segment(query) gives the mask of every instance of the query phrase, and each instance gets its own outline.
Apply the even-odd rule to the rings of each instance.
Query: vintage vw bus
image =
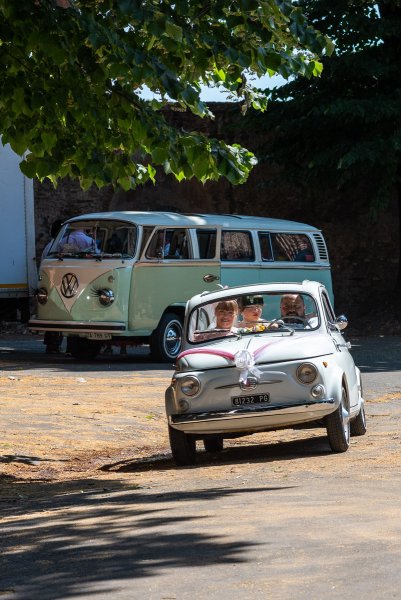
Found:
[[[75,358],[94,358],[104,344],[149,344],[154,358],[163,361],[173,361],[180,351],[183,319],[187,300],[198,292],[215,290],[221,287],[253,283],[316,280],[324,284],[332,296],[331,272],[326,245],[321,231],[309,225],[283,220],[235,215],[182,214],[162,212],[111,212],[84,215],[70,219],[65,223],[40,268],[37,293],[37,315],[28,323],[32,332],[56,332],[72,337],[70,347]]]

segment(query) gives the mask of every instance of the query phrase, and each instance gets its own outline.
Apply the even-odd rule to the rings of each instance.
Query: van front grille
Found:
[[[314,233],[313,236],[317,245],[320,260],[324,260],[327,261],[328,259],[328,253],[326,245],[323,237],[321,233]]]

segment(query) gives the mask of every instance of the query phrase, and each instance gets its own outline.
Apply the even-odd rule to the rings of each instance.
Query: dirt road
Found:
[[[0,479],[0,497],[40,494],[46,482],[63,482],[98,477],[100,473],[104,479],[117,480],[122,477],[125,483],[152,480],[170,468],[175,478],[186,477],[185,470],[174,469],[170,457],[164,410],[164,391],[171,379],[172,367],[150,364],[146,356],[121,358],[116,356],[83,366],[63,357],[45,357],[39,339],[33,341],[22,336],[19,340],[0,338],[0,403],[1,419],[0,456],[2,475]],[[361,465],[362,458],[367,477],[375,477],[377,472],[390,471],[401,466],[401,382],[395,374],[401,343],[400,338],[376,339],[364,343],[357,339],[354,346],[355,358],[365,372],[363,377],[369,422],[368,435],[352,439],[351,451],[343,455],[332,455],[328,451],[324,430],[286,431],[257,435],[225,442],[226,451],[220,456],[201,455],[198,462],[207,469],[208,476],[219,477],[231,462],[247,465],[249,461],[271,462],[272,471],[280,477],[298,472],[301,457],[303,471],[320,472],[328,468],[335,473]]]
[[[200,453],[197,467],[175,469],[169,451],[163,405],[164,391],[173,370],[150,362],[145,356],[103,359],[83,366],[62,357],[46,358],[39,343],[1,338],[0,343],[0,469],[0,597],[5,600],[137,600],[291,600],[399,599],[401,586],[401,402],[401,338],[356,340],[353,353],[363,372],[369,434],[353,439],[347,454],[333,454],[329,450],[324,430],[282,431],[229,441],[220,455]]]

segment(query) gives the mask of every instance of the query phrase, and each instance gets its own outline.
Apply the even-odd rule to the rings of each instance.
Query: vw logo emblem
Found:
[[[65,298],[71,298],[77,294],[79,284],[77,278],[73,273],[68,273],[63,276],[61,283],[61,292]]]
[[[246,380],[247,381],[241,381],[240,384],[241,389],[245,391],[249,390],[253,390],[257,387],[258,381],[256,377],[252,376],[248,376]]]

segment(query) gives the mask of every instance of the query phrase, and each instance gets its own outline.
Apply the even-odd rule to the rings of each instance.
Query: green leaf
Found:
[[[56,144],[57,142],[57,137],[55,133],[53,132],[49,132],[43,131],[41,134],[41,138],[43,143],[44,149],[48,152],[50,152]]]
[[[165,25],[165,32],[167,36],[173,39],[177,42],[182,42],[183,36],[182,28],[179,26],[175,24],[168,21],[167,21]]]
[[[166,161],[168,157],[168,153],[167,148],[163,147],[157,147],[152,150],[152,160],[157,164],[163,164],[165,160]]]
[[[320,55],[326,60],[333,46],[329,39],[307,22],[300,8],[288,0],[234,0],[230,2],[168,2],[164,0],[114,0],[76,2],[68,11],[49,1],[17,2],[8,1],[1,3],[0,110],[0,132],[18,153],[30,150],[30,157],[24,163],[24,169],[31,174],[54,181],[67,175],[78,178],[85,189],[94,183],[128,188],[155,178],[155,165],[162,165],[166,172],[173,172],[178,180],[195,176],[204,181],[226,175],[232,183],[244,181],[252,167],[252,161],[246,151],[209,139],[208,119],[214,118],[211,109],[199,99],[200,83],[218,82],[228,94],[242,93],[244,108],[265,109],[270,92],[259,95],[251,82],[243,83],[243,72],[248,70],[256,74],[279,72],[287,77],[298,74],[315,77],[321,73]],[[158,98],[143,99],[140,92],[144,85],[155,92]],[[188,111],[183,117],[165,108],[170,99],[175,101],[174,108]],[[236,123],[233,134],[227,127],[227,135],[235,138],[240,127]],[[132,167],[133,155],[145,163]],[[326,23],[328,19],[312,19],[311,23]],[[191,119],[191,113],[203,118],[203,122]],[[344,34],[342,28],[337,28],[337,37]]]

